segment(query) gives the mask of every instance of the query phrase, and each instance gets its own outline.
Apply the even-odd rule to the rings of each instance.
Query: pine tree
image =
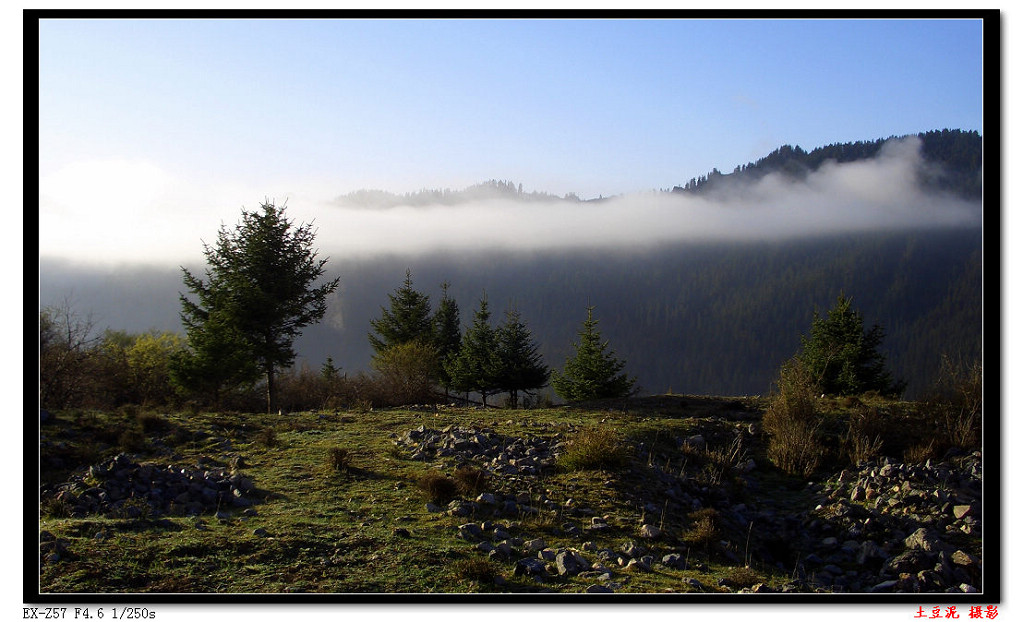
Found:
[[[861,314],[851,308],[851,300],[840,293],[834,306],[823,318],[815,311],[809,336],[802,337],[802,350],[799,356],[822,391],[829,394],[851,395],[873,390],[883,395],[893,395],[901,393],[904,388],[903,383],[894,381],[892,375],[886,368],[886,357],[878,350],[885,335],[883,329],[876,324],[868,330],[864,330],[864,321]]]
[[[528,394],[530,390],[538,389],[546,385],[550,378],[550,369],[544,363],[526,325],[522,321],[519,312],[515,310],[508,310],[505,323],[497,329],[497,346],[500,363],[499,382],[501,389],[508,392],[512,408],[518,408],[518,393],[521,391]]]
[[[434,344],[439,361],[438,380],[447,393],[451,387],[451,378],[446,370],[446,366],[458,353],[461,341],[460,311],[456,301],[450,297],[448,291],[450,284],[446,282],[442,284],[442,297],[432,320],[433,324]]]
[[[381,308],[382,314],[380,318],[369,323],[377,334],[369,333],[369,340],[376,354],[380,354],[390,346],[407,343],[417,339],[426,345],[433,341],[433,330],[429,297],[412,288],[411,270],[407,270],[404,284],[393,294],[389,294],[390,308]]]
[[[579,333],[580,341],[575,345],[576,355],[567,359],[563,372],[553,371],[551,384],[559,396],[568,401],[623,397],[630,395],[634,392],[635,379],[624,373],[625,362],[617,359],[613,351],[608,349],[608,341],[603,341],[597,327],[598,320],[593,319],[593,306],[587,308],[587,319]]]
[[[262,213],[242,211],[242,220],[232,231],[222,226],[215,246],[203,245],[208,266],[203,280],[182,267],[184,284],[199,299],[196,303],[181,295],[182,316],[198,369],[212,370],[221,365],[230,365],[229,369],[220,370],[226,382],[232,383],[245,376],[242,362],[246,355],[257,364],[266,381],[267,411],[272,411],[276,404],[276,375],[278,370],[290,366],[296,355],[292,347],[302,328],[320,320],[326,312],[326,297],[338,287],[338,278],[315,287],[314,282],[325,273],[326,259],[316,259],[317,252],[311,247],[316,234],[308,223],[296,227],[287,218],[284,209],[268,201],[261,204]]]
[[[181,391],[199,394],[217,408],[225,392],[239,386],[254,383],[260,376],[260,371],[253,356],[249,345],[239,331],[212,312],[203,321],[195,323],[186,322],[186,333],[189,349],[179,352],[171,358],[170,373],[171,383]]]
[[[497,332],[489,324],[490,314],[485,293],[474,315],[473,323],[463,336],[458,353],[446,367],[446,372],[449,376],[452,389],[461,392],[477,392],[481,394],[484,407],[487,407],[487,397],[500,389],[499,375],[501,366],[497,351]]]

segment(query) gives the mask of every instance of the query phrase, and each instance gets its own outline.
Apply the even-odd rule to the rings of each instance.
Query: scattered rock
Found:
[[[640,527],[639,536],[642,538],[650,540],[656,539],[660,537],[663,531],[655,525],[645,524]]]

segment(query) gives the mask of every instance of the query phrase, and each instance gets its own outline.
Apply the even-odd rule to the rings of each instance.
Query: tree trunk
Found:
[[[275,371],[273,366],[268,366],[266,370],[267,390],[267,412],[271,413],[276,409],[277,397],[277,389],[275,379]]]

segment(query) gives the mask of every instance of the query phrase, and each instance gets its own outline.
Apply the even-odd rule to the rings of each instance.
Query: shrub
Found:
[[[352,460],[352,454],[349,450],[342,448],[335,447],[330,449],[329,454],[329,463],[332,469],[339,472],[347,472],[351,466]]]
[[[689,516],[691,523],[691,527],[683,533],[682,539],[694,546],[710,545],[718,539],[719,533],[716,524],[717,512],[712,508],[704,508],[693,512]]]
[[[454,480],[459,491],[464,495],[471,496],[475,496],[485,491],[488,483],[487,473],[481,469],[470,467],[459,467],[454,474]]]
[[[773,395],[763,419],[764,430],[769,435],[768,456],[777,466],[787,473],[807,477],[817,468],[824,454],[824,449],[821,439],[821,418],[815,408],[817,388],[807,368],[800,359],[794,358],[787,362],[780,371],[777,394]]]
[[[131,427],[124,430],[118,437],[118,445],[122,452],[133,453],[142,451],[146,445],[146,440],[144,435],[140,429],[136,427]]]
[[[419,479],[418,485],[427,495],[430,501],[438,505],[445,505],[455,498],[458,493],[458,486],[456,482],[439,472],[430,472]]]
[[[278,394],[277,398],[278,406],[286,412],[310,411],[319,409],[324,407],[328,398],[331,382],[320,373],[312,370],[308,364],[303,362],[298,369],[293,368],[283,372],[278,376],[277,383]]]
[[[150,412],[145,412],[137,416],[137,420],[141,427],[144,433],[149,434],[156,432],[164,431],[170,428],[169,422],[162,416],[158,414]]]
[[[144,521],[151,517],[152,509],[147,501],[139,497],[131,497],[123,501],[124,502],[112,513],[115,518]]]
[[[268,448],[273,448],[278,446],[279,442],[274,428],[268,426],[261,429],[259,433],[256,436],[256,441]]]
[[[748,588],[763,582],[761,575],[749,567],[742,566],[730,568],[724,577],[729,583],[738,588]]]
[[[494,563],[488,560],[479,558],[471,558],[457,561],[453,565],[453,569],[456,576],[471,580],[481,584],[490,584],[494,582],[498,575],[498,566]]]
[[[50,496],[42,499],[40,508],[42,515],[54,518],[67,518],[71,517],[73,510],[73,506],[65,499],[59,496]]]
[[[982,364],[978,361],[970,363],[944,355],[942,361],[939,378],[931,389],[925,401],[925,407],[934,419],[945,442],[949,445],[965,449],[973,449],[979,447],[982,410],[983,404],[983,375]]]
[[[927,443],[920,443],[906,448],[903,454],[903,458],[906,463],[923,463],[930,459],[940,458],[935,442],[933,439]]]
[[[434,389],[438,366],[436,349],[431,345],[416,340],[389,346],[377,353],[370,364],[377,375],[377,380],[384,402],[391,405],[405,405],[435,402]]]
[[[575,437],[568,444],[566,452],[559,458],[559,464],[569,470],[612,470],[626,466],[631,456],[631,451],[621,435],[616,429],[608,427],[592,428],[578,432]]]
[[[878,458],[885,444],[884,440],[889,433],[885,418],[876,407],[870,408],[860,407],[849,415],[847,431],[843,440],[846,453],[849,460],[853,465]]]

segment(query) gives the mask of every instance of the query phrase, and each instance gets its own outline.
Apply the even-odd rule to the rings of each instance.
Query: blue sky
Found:
[[[669,188],[717,167],[725,173],[786,143],[807,147],[948,128],[982,130],[982,31],[980,21],[905,20],[522,20],[43,20],[40,29],[40,140],[41,218],[54,234],[41,240],[41,251],[97,256],[122,246],[132,253],[131,234],[111,235],[111,223],[134,219],[194,247],[200,231],[207,240],[221,220],[233,223],[240,207],[255,208],[263,197],[285,198],[303,215],[340,194],[367,187],[405,193],[423,188],[460,188],[492,178],[513,180],[527,189],[589,198]],[[91,226],[97,230],[88,243],[71,242]],[[196,223],[194,228],[178,229],[182,220]],[[215,214],[213,224],[197,220]]]

